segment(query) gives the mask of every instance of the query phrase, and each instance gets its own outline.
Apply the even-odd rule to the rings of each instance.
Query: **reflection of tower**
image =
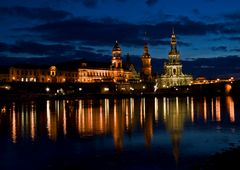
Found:
[[[229,113],[230,121],[231,122],[235,122],[235,115],[234,106],[234,102],[231,96],[227,96],[226,99],[227,108]]]
[[[152,105],[152,108],[151,105],[155,103],[153,102],[152,98],[147,98],[147,106],[148,106],[150,106],[150,107],[147,107],[147,110],[143,112],[147,114],[145,115],[144,128],[144,134],[146,145],[149,147],[150,146],[153,135],[153,112],[154,114],[153,109],[154,108]],[[144,109],[146,109],[146,108],[145,106]],[[144,101],[145,103],[145,100]]]
[[[144,45],[144,50],[143,54],[141,58],[142,64],[141,77],[144,81],[148,81],[152,80],[152,71],[151,58],[149,52],[148,54],[148,49],[147,42],[145,42]]]
[[[169,103],[167,102],[168,105],[163,107],[166,109],[166,125],[168,130],[171,135],[171,137],[173,148],[173,154],[176,161],[178,164],[179,156],[179,151],[181,136],[182,131],[184,127],[184,115],[185,111],[181,108],[184,108],[184,103],[180,103],[180,106],[179,103],[179,99],[177,96],[174,100],[174,98],[170,98]],[[166,105],[166,102],[165,103]]]
[[[115,98],[114,102],[114,106],[113,119],[113,135],[114,143],[116,150],[118,153],[122,151],[123,143],[124,128],[125,118],[123,113],[121,109],[122,107],[122,102],[119,102],[122,100],[116,100]]]
[[[216,121],[220,122],[221,120],[221,112],[220,101],[220,97],[218,97],[220,96],[216,97]]]

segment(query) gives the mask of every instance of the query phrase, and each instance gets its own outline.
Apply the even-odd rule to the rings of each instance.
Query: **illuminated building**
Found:
[[[112,60],[110,66],[103,63],[80,61],[77,68],[72,68],[66,64],[67,65],[63,67],[61,64],[60,67],[56,66],[47,66],[25,65],[18,65],[10,67],[9,72],[9,78],[10,82],[14,81],[21,82],[38,82],[45,83],[49,82],[56,83],[73,82],[71,83],[80,82],[88,83],[101,82],[120,82],[139,81],[140,77],[132,64],[128,64],[127,67],[123,67],[121,54],[122,52],[118,42],[116,42],[112,50]]]
[[[175,86],[190,85],[192,80],[193,79],[191,75],[189,75],[183,74],[182,69],[182,65],[180,59],[180,55],[176,47],[177,43],[176,41],[176,37],[173,30],[171,37],[171,43],[170,41],[171,46],[171,49],[168,55],[168,61],[164,63],[164,69],[163,73],[158,80],[158,88],[167,88]]]
[[[128,67],[123,67],[121,53],[122,55],[122,52],[118,42],[116,40],[116,42],[112,50],[112,59],[110,67],[108,66],[101,66],[95,67],[93,66],[89,67],[87,63],[82,63],[81,68],[78,69],[78,82],[106,82],[110,81],[117,82],[139,81],[139,75],[132,64],[129,63],[125,65]],[[129,59],[129,54],[127,56]],[[130,59],[126,60],[129,61],[129,60]]]
[[[142,64],[141,71],[141,78],[145,81],[151,81],[152,79],[152,72],[151,57],[148,51],[147,41],[146,43],[145,41],[144,47],[144,51],[142,56],[141,57]]]
[[[20,82],[39,82],[44,83],[49,82],[55,83],[72,82],[76,82],[77,80],[77,71],[67,70],[66,69],[58,70],[56,66],[45,66],[27,65],[18,65],[10,67],[9,72],[9,79],[12,83],[13,81]]]

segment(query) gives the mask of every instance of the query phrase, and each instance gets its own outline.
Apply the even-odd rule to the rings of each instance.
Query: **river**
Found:
[[[13,100],[0,102],[1,111],[0,118],[0,169],[191,169],[201,167],[209,156],[240,145],[240,111],[239,98],[228,96],[210,96],[190,97],[147,97],[125,98],[94,98],[63,100],[34,100],[26,101]]]

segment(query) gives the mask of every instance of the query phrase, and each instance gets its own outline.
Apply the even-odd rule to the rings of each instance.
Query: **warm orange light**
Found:
[[[229,84],[226,84],[225,86],[225,90],[226,94],[229,94],[232,88],[233,87]]]

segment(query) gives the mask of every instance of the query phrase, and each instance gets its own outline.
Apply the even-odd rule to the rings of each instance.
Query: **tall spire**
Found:
[[[176,48],[177,42],[176,37],[174,31],[174,27],[172,30],[171,41],[170,42],[171,48],[170,53],[173,54],[177,54],[177,46]]]
[[[144,54],[145,56],[149,56],[148,50],[148,46],[146,40],[144,43]]]
[[[176,40],[176,37],[174,32],[174,28],[171,36],[171,48],[176,48],[176,42],[177,44]]]
[[[147,32],[145,30],[144,35],[144,40],[146,43]]]
[[[148,52],[148,48],[147,37],[146,39],[147,32],[145,32],[144,39],[144,47],[143,56],[148,57],[150,57],[150,54]]]

